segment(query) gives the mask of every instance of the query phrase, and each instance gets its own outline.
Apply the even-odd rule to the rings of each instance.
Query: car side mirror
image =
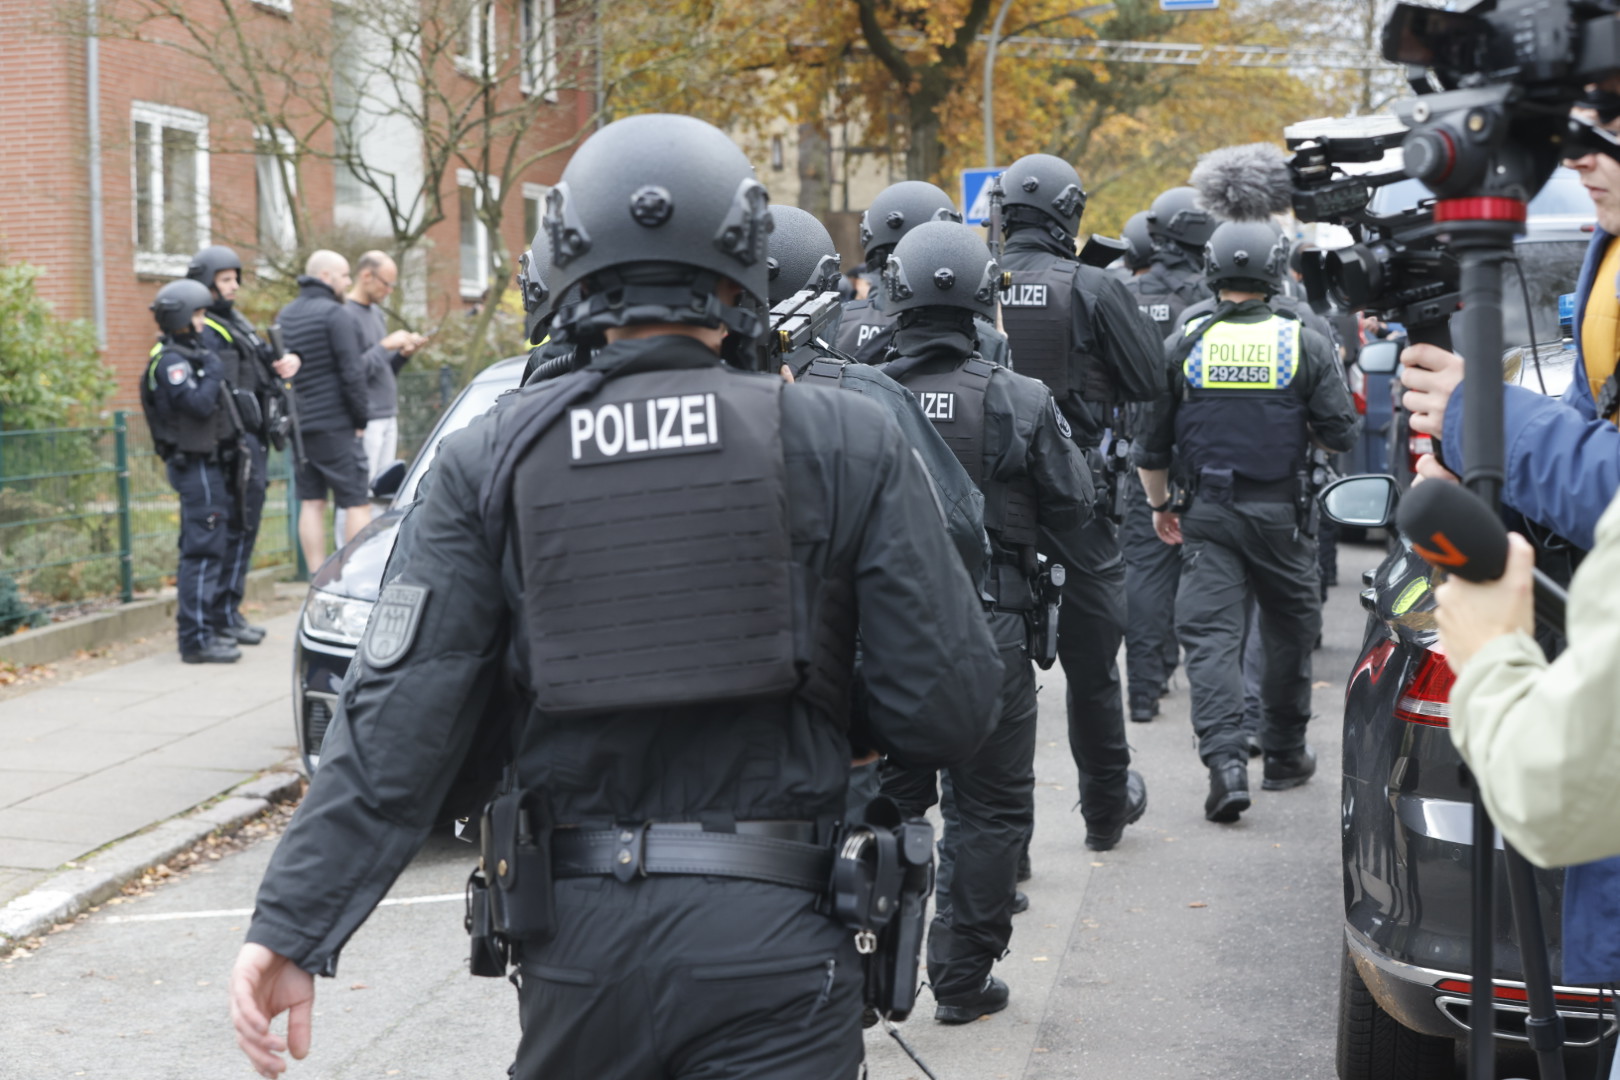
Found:
[[[1364,474],[1342,478],[1331,483],[1321,492],[1319,499],[1324,515],[1336,524],[1364,528],[1387,528],[1393,523],[1400,492],[1399,486],[1392,476],[1385,474]]]
[[[1377,374],[1381,375],[1394,374],[1399,364],[1400,346],[1395,340],[1384,339],[1370,342],[1362,346],[1358,353],[1356,362],[1364,374]]]
[[[406,474],[407,466],[403,460],[395,460],[371,480],[371,496],[376,499],[388,499],[397,494],[401,487]]]

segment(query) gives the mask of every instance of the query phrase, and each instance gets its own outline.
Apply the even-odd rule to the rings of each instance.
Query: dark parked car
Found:
[[[1388,472],[1389,427],[1395,410],[1390,388],[1395,378],[1400,344],[1394,339],[1371,340],[1360,346],[1347,374],[1354,404],[1363,419],[1363,426],[1356,446],[1343,456],[1342,470],[1346,475]]]
[[[301,614],[294,659],[294,717],[298,746],[310,776],[318,765],[321,745],[337,703],[340,685],[380,591],[382,576],[406,508],[416,497],[419,484],[434,459],[440,440],[484,414],[502,393],[518,387],[526,358],[518,357],[497,362],[477,375],[445,412],[407,470],[401,461],[379,475],[373,485],[374,496],[391,496],[387,509],[315,571]]]
[[[1342,1080],[1452,1080],[1458,1044],[1465,1042],[1473,1020],[1469,1013],[1472,834],[1470,791],[1462,782],[1461,761],[1447,731],[1452,673],[1438,647],[1429,566],[1402,540],[1378,568],[1366,573],[1360,602],[1370,612],[1363,647],[1347,686],[1343,734],[1342,837],[1346,951],[1342,961],[1337,1073]],[[1501,1052],[1525,1044],[1526,998],[1502,862],[1497,861],[1494,1029]],[[1387,475],[1342,480],[1324,492],[1325,512],[1344,523],[1387,528],[1400,491]],[[1591,1046],[1617,1029],[1612,1010],[1599,1021],[1597,995],[1587,988],[1558,986],[1556,995],[1567,1033],[1566,1050],[1571,1065],[1592,1069]],[[1559,968],[1562,871],[1537,871],[1537,884],[1555,973]]]

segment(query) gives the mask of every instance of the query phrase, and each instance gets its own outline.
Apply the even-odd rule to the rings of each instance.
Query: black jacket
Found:
[[[540,396],[570,389],[595,373],[638,367],[708,366],[720,360],[688,338],[655,337],[611,345],[594,355],[590,368],[510,394],[485,417],[446,438],[399,535],[384,581],[426,589],[426,606],[403,655],[382,670],[369,664],[369,637],[351,664],[312,788],[270,861],[247,938],[281,953],[306,970],[332,972],[340,949],[425,841],[505,667],[526,681],[527,649],[513,647],[512,632],[523,590],[511,543],[499,558],[486,530],[484,495]],[[792,559],[815,574],[848,573],[858,611],[869,743],[914,766],[935,768],[967,759],[992,730],[1002,668],[976,593],[941,523],[926,474],[893,420],[862,396],[787,385],[780,396]],[[547,789],[559,824],[698,820],[727,813],[736,819],[808,819],[841,814],[849,772],[851,741],[835,724],[803,706],[731,704],[607,713],[572,722],[530,710],[520,724],[516,761],[521,784]]]
[[[278,315],[286,349],[302,358],[302,366],[291,382],[297,397],[299,424],[305,434],[334,431],[358,431],[365,427],[370,416],[367,374],[359,332],[352,317],[344,309],[344,302],[327,284],[313,277],[299,276],[300,295]]]

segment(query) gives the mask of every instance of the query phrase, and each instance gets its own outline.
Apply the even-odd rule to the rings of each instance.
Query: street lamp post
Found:
[[[991,168],[996,166],[995,132],[993,91],[995,62],[1005,20],[1013,0],[1002,0],[990,31],[983,73],[982,116],[985,166]],[[1114,10],[1116,6],[1112,1],[1088,6],[1069,12],[1063,17],[1082,18]]]

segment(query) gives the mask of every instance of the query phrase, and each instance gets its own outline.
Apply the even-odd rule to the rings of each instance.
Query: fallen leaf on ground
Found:
[[[1207,903],[1200,901],[1193,901],[1188,904],[1188,908],[1207,908]]]

